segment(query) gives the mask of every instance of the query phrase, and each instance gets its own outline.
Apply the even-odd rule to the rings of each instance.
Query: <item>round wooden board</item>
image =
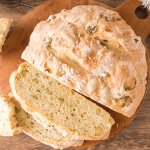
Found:
[[[24,16],[14,29],[7,40],[3,48],[3,51],[1,55],[0,62],[0,85],[1,93],[3,94],[7,94],[11,91],[9,83],[9,80],[11,73],[17,69],[19,64],[23,62],[22,58],[21,60],[21,55],[23,51],[28,44],[30,36],[35,26],[41,21],[45,20],[52,14],[58,13],[63,9],[72,9],[74,6],[79,5],[90,5],[88,4],[101,6],[109,9],[116,10],[127,22],[134,30],[136,34],[142,37],[143,44],[145,45],[145,40],[146,36],[150,33],[150,24],[147,23],[150,21],[150,16],[146,19],[142,21],[142,25],[138,28],[138,23],[141,23],[141,20],[137,19],[135,15],[135,10],[141,3],[136,0],[131,0],[116,8],[112,8],[108,6],[98,2],[86,0],[62,0],[64,1],[58,0],[51,0],[37,7]],[[145,95],[141,103],[136,112],[133,116],[129,118],[121,114],[115,112],[97,103],[96,104],[100,106],[110,113],[112,117],[113,117],[115,121],[115,125],[113,125],[110,135],[108,139],[112,138],[118,134],[129,124],[130,124],[137,114],[143,103],[146,95],[145,91]],[[85,143],[81,146],[75,148],[82,148],[91,146],[96,145],[105,141],[106,140],[102,140],[98,141],[85,141]],[[149,59],[148,50],[146,53],[146,57],[148,66],[149,66]],[[149,78],[149,72],[147,78],[147,84],[148,82]],[[146,92],[148,88],[148,84],[147,86],[146,90]],[[140,32],[139,30],[140,27]],[[73,148],[75,147],[70,147]]]

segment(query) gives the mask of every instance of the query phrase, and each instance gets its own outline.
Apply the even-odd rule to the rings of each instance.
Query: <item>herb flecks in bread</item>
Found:
[[[120,17],[118,13],[98,6],[85,6],[80,5],[75,7],[71,10],[66,10],[57,14],[49,20],[40,22],[35,28],[30,38],[29,44],[23,53],[22,58],[29,62],[42,71],[46,72],[45,68],[52,70],[46,74],[55,79],[73,89],[112,109],[129,117],[134,114],[144,95],[146,87],[147,67],[145,55],[145,48],[141,41],[140,37],[136,36],[134,32],[128,24]],[[126,100],[125,97],[130,97],[132,100]]]
[[[60,83],[34,67],[30,63],[25,62],[19,66],[18,71],[14,72],[11,76],[10,80],[12,91],[16,99],[20,102],[22,106],[26,111],[30,113],[41,123],[47,128],[52,127],[52,125],[59,131],[64,135],[68,135],[77,139],[95,140],[108,138],[109,133],[111,128],[114,123],[114,121],[109,114],[101,108],[96,105],[77,93],[72,91],[71,89]],[[22,71],[27,70],[26,75],[22,77]],[[35,78],[39,82],[34,82]]]
[[[80,146],[82,145],[84,141],[80,141],[73,139],[69,137],[65,137],[59,132],[55,129],[48,130],[42,125],[35,120],[34,117],[26,112],[25,111],[12,95],[11,96],[11,101],[14,103],[15,107],[16,118],[18,122],[19,126],[21,126],[22,127],[24,132],[28,135],[37,140],[58,149],[58,148],[61,149],[66,148],[72,146]]]
[[[11,101],[9,96],[5,95],[1,96],[0,97],[0,135],[3,136],[13,136],[15,134],[22,133],[22,129],[18,126],[18,122],[16,118],[15,111],[15,106]]]

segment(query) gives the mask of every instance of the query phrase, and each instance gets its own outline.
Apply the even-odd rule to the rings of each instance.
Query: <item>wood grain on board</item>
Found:
[[[145,100],[143,105],[138,114],[132,123],[118,135],[112,139],[93,147],[87,149],[96,150],[101,150],[106,149],[113,150],[140,149],[150,149],[150,99],[150,91],[149,89]],[[45,0],[34,0],[36,1],[28,0],[20,0],[16,1],[10,0],[1,0],[0,3],[0,18],[4,18],[4,17],[13,19],[14,21],[11,27],[11,31],[26,13],[30,11],[37,6],[47,1]],[[51,150],[54,149],[49,146],[40,143],[27,136],[24,134],[19,134],[21,135],[16,135],[13,137],[0,137],[0,150],[7,149],[12,150],[17,149],[15,150],[36,149],[34,150],[41,149],[47,149]],[[127,0],[104,0],[97,0],[112,7],[116,7],[126,1]],[[150,34],[146,40],[147,48],[150,53]],[[83,150],[85,150],[88,148],[83,148]],[[79,0],[78,3],[80,2]],[[21,35],[21,30],[20,33]],[[10,64],[11,66],[11,61]]]

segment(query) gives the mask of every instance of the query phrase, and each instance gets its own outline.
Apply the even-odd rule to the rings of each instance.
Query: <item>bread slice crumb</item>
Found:
[[[53,148],[62,149],[72,146],[80,146],[85,142],[82,140],[77,140],[73,139],[70,137],[65,137],[59,132],[55,129],[51,130],[46,129],[46,128],[35,120],[32,115],[28,114],[21,106],[19,102],[15,99],[12,93],[9,94],[12,102],[14,103],[15,107],[16,118],[17,118],[19,126],[21,126],[23,128],[23,132],[28,135],[37,140],[47,145],[49,145],[53,147]]]
[[[54,79],[48,76],[27,62],[20,64],[18,71],[14,72],[11,76],[10,80],[12,91],[15,97],[21,104],[23,108],[29,113],[33,115],[35,119],[39,120],[40,123],[45,122],[44,125],[48,130],[50,126],[54,127],[65,136],[71,136],[76,139],[81,140],[97,140],[109,138],[104,135],[109,132],[114,122],[109,113],[104,110],[84,97],[78,94],[71,89],[60,83]]]
[[[6,37],[8,33],[10,26],[12,22],[12,20],[9,20],[5,18],[1,18],[0,21],[0,52],[2,52],[2,46],[3,46],[6,39]]]
[[[0,97],[0,135],[3,136],[13,136],[15,134],[22,133],[22,129],[18,126],[18,122],[15,115],[15,106],[11,101],[9,96],[5,95],[1,96]]]

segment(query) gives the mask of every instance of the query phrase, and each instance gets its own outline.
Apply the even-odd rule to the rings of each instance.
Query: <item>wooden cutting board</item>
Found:
[[[150,12],[146,19],[138,19],[135,14],[135,11],[137,7],[141,6],[141,2],[137,0],[130,0],[121,5],[116,8],[112,8],[108,6],[101,3],[89,0],[55,0],[51,0],[37,7],[24,16],[14,29],[7,40],[3,48],[3,51],[0,58],[0,89],[2,94],[8,94],[10,91],[9,78],[12,72],[16,70],[18,67],[18,65],[24,61],[20,58],[23,51],[28,44],[29,40],[29,38],[34,28],[37,24],[39,22],[47,19],[49,15],[53,14],[58,13],[63,9],[71,9],[75,6],[80,5],[97,5],[109,9],[117,11],[121,16],[133,29],[138,36],[141,36],[143,44],[146,46],[145,41],[146,38],[150,32]],[[113,126],[110,134],[109,139],[115,136],[121,132],[135,117],[140,109],[145,98],[148,87],[148,84],[147,86],[145,94],[145,95],[141,103],[136,112],[133,116],[129,118],[124,116],[109,109],[97,103],[98,105],[102,107],[111,114],[111,115],[114,119],[116,123]],[[76,148],[80,148],[92,146],[104,142],[104,141],[100,140],[102,141],[85,141],[85,143],[81,146]],[[148,65],[149,67],[149,58],[148,51],[146,51],[147,66]],[[147,84],[149,80],[149,70],[148,72],[147,79]],[[23,143],[26,144],[28,143]]]

